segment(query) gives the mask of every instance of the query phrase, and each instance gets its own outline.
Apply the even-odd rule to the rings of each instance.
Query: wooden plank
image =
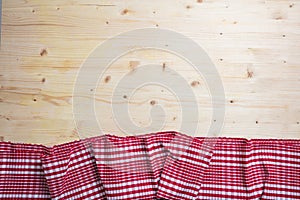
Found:
[[[1,45],[2,35],[1,37],[2,29],[1,31],[2,27],[2,0],[0,0],[0,47],[1,49]]]
[[[72,111],[72,93],[78,70],[83,62],[95,47],[107,39],[123,32],[139,28],[152,27],[170,29],[183,34],[192,39],[202,46],[217,67],[224,85],[226,97],[226,112],[223,130],[219,135],[231,137],[262,138],[300,138],[300,45],[300,1],[277,0],[265,1],[260,0],[244,1],[206,0],[199,2],[195,0],[133,1],[109,0],[76,0],[72,1],[62,0],[45,1],[31,0],[3,0],[2,39],[0,55],[0,86],[0,134],[7,141],[39,143],[49,145],[67,142],[78,139]],[[185,77],[188,83],[200,82],[193,87],[199,106],[199,122],[191,119],[188,123],[199,123],[199,135],[205,135],[211,120],[211,101],[205,80],[197,75],[191,66],[176,55],[152,50],[143,50],[125,55],[112,64],[99,83],[98,87],[94,88],[96,97],[95,104],[97,117],[105,132],[124,135],[114,122],[111,107],[111,94],[121,77],[132,70],[133,65],[156,64],[163,66],[163,63]],[[129,104],[135,123],[146,127],[151,121],[150,111],[153,106],[149,103],[153,100],[164,108],[166,112],[165,129],[179,130],[181,121],[180,106],[171,93],[156,86],[150,86],[140,90],[130,99]],[[106,76],[110,76],[109,82],[104,80]]]

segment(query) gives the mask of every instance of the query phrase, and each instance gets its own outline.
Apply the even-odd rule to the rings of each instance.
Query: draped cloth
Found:
[[[104,135],[49,147],[40,145],[5,142],[0,142],[0,199],[122,199],[281,199],[300,199],[300,140],[284,139],[259,139],[227,138],[193,137],[175,132],[160,132],[136,136],[129,136],[123,137],[111,135]]]

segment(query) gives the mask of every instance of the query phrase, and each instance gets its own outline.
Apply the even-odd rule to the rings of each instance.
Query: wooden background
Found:
[[[50,145],[62,143],[78,139],[72,112],[72,93],[78,70],[83,62],[97,45],[109,38],[126,31],[149,27],[170,29],[185,35],[198,43],[207,53],[217,68],[223,81],[226,97],[226,114],[223,129],[218,135],[230,137],[263,138],[300,138],[300,0],[154,0],[150,1],[132,0],[11,0],[3,0],[2,27],[2,39],[0,55],[0,134],[5,141],[36,143]],[[194,72],[191,66],[173,54],[152,50],[143,50],[127,54],[112,64],[95,89],[97,118],[103,126],[103,131],[119,135],[123,134],[114,123],[110,105],[112,91],[124,73],[128,73],[141,64],[154,63],[174,69],[188,80],[196,95],[200,110],[198,122],[191,120],[190,123],[200,123],[198,135],[205,135],[211,121],[211,103],[205,81]],[[150,109],[157,104],[162,106],[166,113],[165,130],[177,130],[181,122],[180,107],[171,93],[158,86],[148,86],[141,89],[133,96],[121,103],[129,103],[133,120],[137,125],[146,126],[150,120]]]

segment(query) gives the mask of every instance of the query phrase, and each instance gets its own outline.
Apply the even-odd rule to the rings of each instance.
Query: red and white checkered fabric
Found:
[[[98,173],[97,168],[94,157],[91,153],[90,148],[81,142],[75,142],[66,144],[55,146],[51,149],[49,153],[44,155],[41,159],[43,167],[44,172],[50,192],[52,198],[57,199],[104,199],[105,195],[103,187]]]
[[[44,147],[40,145],[20,144],[16,144],[5,142],[0,142],[0,199],[50,199],[50,195],[45,176],[42,166],[41,156],[48,152],[48,148]]]
[[[17,144],[6,142],[0,142],[0,199],[151,199],[281,199],[300,199],[300,140],[274,139],[261,139],[217,138],[190,137],[176,132],[162,132],[138,136],[121,137],[110,135],[101,136],[50,147],[27,144]]]

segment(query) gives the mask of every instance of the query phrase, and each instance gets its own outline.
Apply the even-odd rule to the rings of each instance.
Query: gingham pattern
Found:
[[[0,142],[0,199],[50,199],[50,194],[42,167],[41,156],[49,151],[47,148],[39,145],[21,144],[16,144],[5,142]]]
[[[81,142],[72,142],[74,143],[63,144],[65,145],[54,146],[49,154],[43,156],[42,159],[43,167],[51,195],[52,199],[104,199],[105,195],[104,191],[97,169],[94,158],[90,151],[90,148]]]
[[[113,136],[106,137],[108,138],[103,137],[93,142],[93,148],[99,173],[105,190],[106,196],[109,199],[154,199],[156,194],[154,181],[150,165],[148,161],[149,159],[143,138],[133,137],[122,138]]]
[[[19,144],[0,142],[0,199],[281,199],[300,199],[300,140],[255,139],[251,140],[236,138],[213,138],[191,137],[174,132],[162,132],[133,137],[121,137],[110,135],[102,136],[55,146],[50,148],[39,145]]]

